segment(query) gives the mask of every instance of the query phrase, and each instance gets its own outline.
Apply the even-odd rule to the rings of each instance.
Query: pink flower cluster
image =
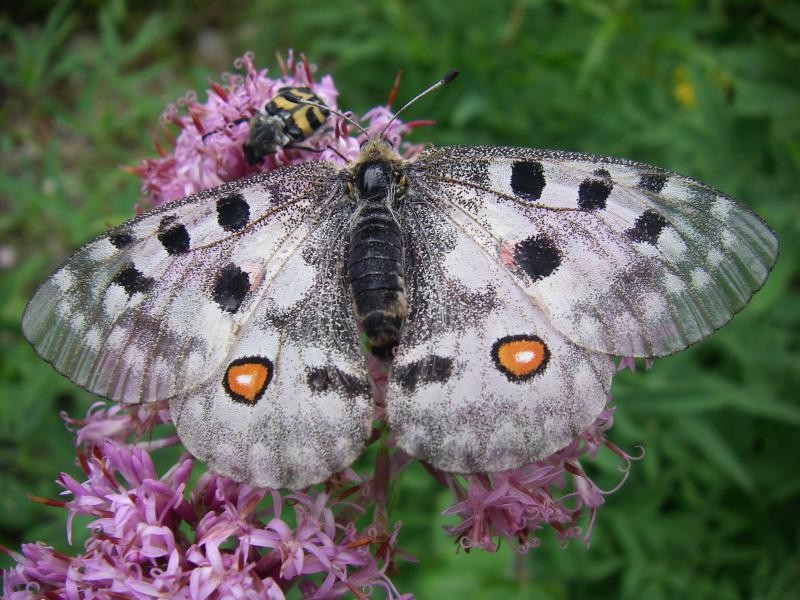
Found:
[[[461,520],[457,525],[445,528],[448,533],[457,537],[461,546],[468,550],[475,547],[492,552],[497,550],[496,538],[504,538],[515,551],[524,552],[541,544],[535,533],[548,524],[556,530],[559,538],[564,541],[580,536],[583,530],[577,525],[587,509],[590,513],[589,522],[583,535],[583,542],[588,545],[597,510],[604,502],[605,493],[589,478],[580,465],[580,459],[586,457],[593,458],[600,447],[605,446],[622,458],[625,464],[623,482],[634,458],[606,440],[604,432],[612,426],[614,409],[606,408],[594,423],[569,446],[541,461],[508,471],[468,476],[466,489],[461,483],[462,477],[441,473],[440,478],[444,480],[459,501],[443,513],[458,516]],[[570,482],[571,491],[563,492]]]
[[[374,589],[382,589],[386,598],[403,598],[389,578],[399,559],[411,559],[398,548],[399,523],[390,526],[385,504],[386,489],[412,458],[395,448],[384,467],[375,468],[375,480],[363,479],[350,469],[335,476],[321,488],[288,493],[250,487],[210,473],[203,473],[192,487],[189,483],[193,462],[186,454],[162,478],[157,475],[150,455],[155,449],[179,443],[174,435],[152,439],[152,426],[169,420],[168,411],[162,404],[123,408],[98,404],[80,421],[63,416],[80,441],[79,462],[85,477],[84,482],[62,472],[56,480],[70,500],[33,499],[69,511],[68,539],[76,516],[92,517],[83,553],[70,557],[40,543],[22,545],[21,552],[8,552],[19,564],[3,573],[3,598],[18,599],[39,597],[96,598],[284,598],[284,593],[296,586],[305,598],[369,597]],[[632,458],[606,440],[604,432],[611,426],[613,409],[606,409],[594,424],[568,447],[543,461],[500,473],[460,476],[428,468],[433,477],[452,491],[457,501],[444,514],[457,517],[460,522],[444,529],[464,548],[495,552],[502,538],[518,553],[539,546],[538,532],[549,524],[565,542],[582,534],[587,545],[596,511],[606,495],[582,470],[580,459],[592,458],[603,445],[622,458],[629,468]],[[376,518],[360,530],[355,521],[372,510]],[[590,520],[584,533],[578,525],[588,510]]]
[[[352,523],[343,524],[337,517],[358,505],[341,499],[346,490],[283,494],[262,489],[255,489],[209,473],[203,474],[192,488],[188,483],[193,461],[185,456],[160,479],[156,473],[150,455],[143,449],[107,441],[80,459],[87,480],[81,482],[62,472],[57,481],[72,498],[65,502],[51,500],[46,503],[68,509],[71,518],[81,515],[94,517],[87,527],[92,532],[82,554],[70,558],[42,544],[26,544],[14,556],[19,566],[4,573],[3,597],[11,599],[43,596],[66,598],[241,598],[284,598],[284,592],[296,584],[305,598],[335,598],[351,594],[364,597],[372,588],[383,588],[388,599],[401,597],[385,573],[393,565],[398,527],[387,533],[375,525],[360,533]]]
[[[40,597],[77,598],[283,598],[288,590],[299,590],[303,598],[369,597],[374,589],[382,589],[387,598],[403,598],[389,578],[399,559],[410,560],[397,546],[399,523],[392,524],[385,506],[388,488],[412,458],[388,443],[379,451],[373,478],[363,478],[349,468],[316,488],[290,493],[253,488],[207,472],[190,485],[193,462],[186,454],[161,478],[155,471],[150,453],[178,443],[166,403],[127,407],[97,403],[83,419],[63,418],[76,435],[83,482],[62,472],[57,481],[68,500],[34,499],[69,511],[69,538],[75,516],[90,517],[90,534],[82,553],[70,557],[39,543],[23,545],[19,553],[0,548],[15,558],[17,565],[3,573],[3,597],[13,599]],[[356,156],[363,137],[351,136],[338,118],[306,142],[319,152],[289,147],[280,149],[256,168],[246,164],[241,147],[248,133],[245,118],[257,113],[282,87],[308,86],[334,110],[338,93],[330,76],[314,81],[315,66],[290,54],[277,80],[256,69],[249,54],[235,63],[245,74],[226,76],[226,86],[214,84],[205,105],[189,94],[182,103],[188,116],[173,106],[166,111],[163,121],[180,127],[173,149],[130,170],[141,177],[148,204],[157,205],[262,170],[309,160],[344,161]],[[539,532],[549,524],[564,542],[582,536],[587,545],[597,510],[605,495],[580,466],[604,445],[630,466],[631,457],[606,440],[604,432],[611,426],[613,409],[606,409],[592,426],[565,449],[542,461],[506,472],[461,476],[426,467],[435,480],[452,491],[456,502],[444,512],[459,521],[445,530],[465,549],[478,548],[494,553],[502,540],[521,553],[540,545]],[[374,108],[362,116],[370,133],[379,132],[393,118],[389,105]],[[374,360],[368,362],[375,384],[378,421],[382,420],[381,400],[386,384],[386,369]],[[384,134],[398,149],[402,136],[417,124],[395,120]],[[404,145],[406,157],[420,151],[420,146]],[[633,361],[623,361],[621,368],[633,368]],[[578,524],[588,519],[584,532]],[[376,516],[364,526],[368,514]]]
[[[231,181],[281,166],[312,160],[325,160],[340,164],[357,156],[364,136],[350,135],[344,122],[332,115],[328,124],[302,144],[316,151],[292,147],[280,148],[257,166],[247,165],[241,148],[248,136],[248,119],[264,110],[265,105],[284,87],[309,87],[331,110],[338,110],[337,101],[338,93],[329,74],[315,82],[313,75],[317,68],[303,58],[297,62],[291,50],[285,63],[281,61],[282,75],[276,79],[268,77],[268,71],[255,69],[252,54],[247,54],[234,63],[244,74],[223,74],[224,86],[212,82],[206,103],[200,103],[191,91],[176,105],[168,106],[161,119],[167,139],[172,137],[168,125],[176,126],[180,130],[169,153],[157,142],[160,158],[144,160],[130,171],[142,178],[142,192],[148,205],[155,206]],[[388,105],[375,107],[364,114],[361,119],[350,113],[353,119],[367,123],[365,130],[377,135],[394,116]],[[402,136],[425,121],[407,124],[395,119],[383,135],[398,148]],[[420,151],[421,145],[406,145],[404,155],[408,157]],[[181,115],[181,107],[189,114]]]

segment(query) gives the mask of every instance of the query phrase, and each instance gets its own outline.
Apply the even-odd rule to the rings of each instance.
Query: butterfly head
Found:
[[[387,190],[401,183],[404,161],[394,149],[389,142],[382,138],[370,137],[362,146],[359,156],[348,170],[351,189],[360,198],[379,196],[387,197]]]
[[[371,137],[361,145],[359,157],[355,161],[356,165],[367,162],[383,161],[396,162],[402,162],[401,158],[391,145],[389,141],[381,137]]]

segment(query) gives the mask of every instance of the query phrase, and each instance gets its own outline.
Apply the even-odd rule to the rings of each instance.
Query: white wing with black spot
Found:
[[[324,163],[308,163],[293,169],[281,170],[215,188],[162,207],[115,228],[81,248],[44,282],[27,305],[22,322],[23,332],[39,354],[63,374],[90,391],[117,401],[135,403],[166,399],[199,383],[224,360],[232,342],[271,281],[310,232],[316,215],[331,191],[335,168]],[[283,291],[287,298],[296,297],[291,284]]]
[[[614,366],[611,356],[585,349],[571,342],[549,323],[546,315],[509,274],[449,216],[439,197],[417,197],[402,209],[401,217],[407,234],[406,273],[410,310],[393,363],[386,399],[387,417],[398,445],[406,452],[448,472],[491,472],[513,468],[539,460],[568,445],[597,418],[607,402]]]
[[[213,189],[165,206],[122,225],[84,246],[39,288],[23,314],[23,331],[41,356],[79,385],[115,401],[138,403],[170,398],[173,419],[184,445],[217,472],[254,485],[298,488],[321,481],[349,465],[361,452],[370,429],[373,408],[370,388],[342,270],[350,206],[334,166],[316,162],[279,170]]]
[[[173,398],[169,405],[183,445],[215,471],[256,486],[300,488],[322,481],[351,464],[362,452],[371,428],[373,409],[372,394],[346,284],[341,275],[349,211],[333,210],[285,263],[227,349],[224,359],[201,386]]]
[[[724,194],[697,181],[641,163],[573,153],[503,147],[456,147],[427,150],[409,169],[409,181],[419,194],[438,200],[446,217],[508,271],[554,328],[584,348],[625,356],[659,356],[673,353],[713,333],[742,308],[763,283],[777,256],[778,242],[774,232],[750,210]]]

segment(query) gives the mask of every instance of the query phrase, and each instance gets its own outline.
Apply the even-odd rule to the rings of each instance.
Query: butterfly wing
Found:
[[[387,389],[387,414],[399,447],[445,471],[484,472],[516,467],[543,458],[567,445],[598,417],[607,401],[613,370],[612,355],[657,356],[672,353],[710,334],[733,316],[762,284],[777,256],[777,239],[767,225],[746,208],[702,183],[640,163],[586,155],[512,148],[471,147],[430,149],[407,167],[409,189],[402,216],[410,233],[406,242],[407,278],[410,310]]]
[[[401,215],[406,232],[406,279],[410,310],[394,360],[386,396],[387,417],[398,445],[408,453],[449,472],[490,472],[516,467],[545,457],[566,446],[595,420],[606,404],[614,366],[610,356],[581,348],[560,334],[548,321],[546,315],[506,271],[497,268],[496,262],[442,210],[439,200],[418,196],[405,204]]]
[[[349,465],[360,455],[371,429],[373,406],[371,391],[348,291],[342,274],[349,210],[332,210],[285,264],[231,344],[225,360],[200,387],[171,399],[171,412],[183,444],[213,470],[256,486],[300,488],[322,481]]]
[[[40,355],[80,386],[116,401],[135,403],[169,399],[180,437],[188,448],[218,472],[258,485],[297,487],[318,481],[349,464],[361,451],[370,426],[372,406],[355,327],[340,275],[331,275],[342,263],[341,231],[348,216],[336,207],[343,196],[334,166],[316,161],[270,172],[249,180],[238,181],[165,206],[118,227],[84,246],[39,288],[23,314],[23,331]],[[317,247],[331,248],[330,254],[318,254]]]
[[[282,170],[219,187],[164,206],[117,227],[81,248],[45,281],[30,300],[22,320],[22,330],[39,354],[59,371],[90,391],[116,401],[136,403],[166,399],[206,378],[209,368],[221,363],[238,329],[246,322],[268,284],[299,244],[309,235],[311,224],[304,215],[318,211],[319,197],[326,193],[319,182],[329,180],[333,168],[313,163],[293,170]]]
[[[773,230],[747,208],[706,184],[648,165],[624,160],[573,153],[502,147],[456,147],[430,150],[421,155],[409,177],[420,193],[440,202],[447,217],[501,265],[562,334],[584,348],[625,356],[660,356],[673,353],[711,334],[740,310],[763,283],[777,256],[778,242]]]

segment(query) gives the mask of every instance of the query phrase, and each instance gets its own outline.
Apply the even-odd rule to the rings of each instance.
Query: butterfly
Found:
[[[371,354],[389,369],[383,408],[397,447],[443,471],[462,473],[495,472],[537,461],[568,445],[596,419],[607,403],[616,357],[656,357],[672,354],[712,334],[742,308],[765,280],[778,254],[778,240],[768,225],[746,207],[708,185],[653,166],[622,159],[560,151],[488,146],[428,148],[412,160],[404,160],[380,135],[366,140],[357,159],[342,167],[323,161],[289,166],[214,188],[166,205],[116,227],[82,247],[42,284],[27,306],[21,325],[38,353],[78,385],[117,402],[136,403],[169,400],[172,417],[184,446],[214,471],[255,486],[300,488],[322,481],[351,464],[361,454],[371,433],[376,408],[367,360]]]

